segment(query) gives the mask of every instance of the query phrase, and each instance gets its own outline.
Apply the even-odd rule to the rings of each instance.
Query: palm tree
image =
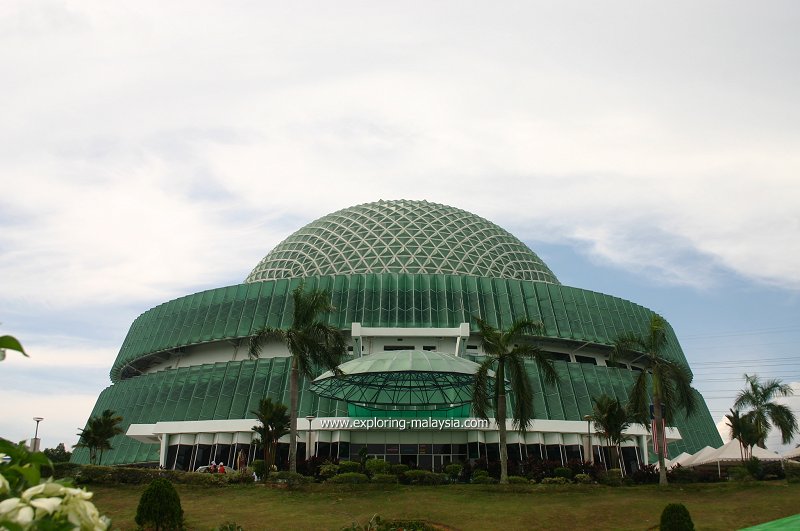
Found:
[[[738,409],[731,409],[729,414],[725,415],[729,428],[729,432],[731,439],[735,439],[739,442],[741,458],[743,462],[752,457],[752,448],[757,445],[762,438],[762,434],[756,424],[753,412],[742,415]]]
[[[264,447],[265,479],[274,463],[276,447],[279,439],[283,436],[289,433],[290,419],[287,413],[287,407],[281,403],[275,403],[269,398],[262,398],[259,403],[258,409],[252,412],[260,423],[259,425],[253,426],[252,431],[258,434]]]
[[[72,447],[77,448],[86,448],[89,450],[90,464],[102,464],[102,456],[104,451],[113,449],[110,443],[110,439],[119,434],[124,433],[124,430],[117,425],[124,419],[112,410],[104,410],[100,416],[94,416],[89,419],[85,428],[79,430],[79,442]]]
[[[680,362],[667,358],[665,351],[668,344],[667,333],[667,323],[661,316],[654,314],[650,321],[646,336],[630,332],[622,335],[615,340],[611,357],[612,361],[621,356],[632,356],[648,369],[639,373],[630,394],[628,406],[635,420],[645,425],[649,419],[648,405],[652,403],[654,420],[653,427],[655,440],[659,441],[657,450],[659,466],[659,482],[662,486],[667,484],[664,449],[667,424],[672,424],[677,410],[682,409],[688,417],[692,414],[696,406],[696,392],[691,385],[693,377],[688,367]]]
[[[621,404],[619,400],[606,394],[602,394],[598,397],[592,397],[593,407],[592,413],[588,417],[593,422],[597,435],[606,439],[609,445],[614,449],[617,467],[622,469],[621,450],[621,443],[631,438],[625,431],[634,420],[629,410]]]
[[[766,449],[765,443],[769,432],[773,426],[780,430],[783,445],[789,443],[798,429],[798,422],[792,410],[785,405],[774,402],[774,398],[791,396],[793,392],[789,384],[785,384],[777,379],[766,380],[762,383],[757,375],[745,375],[746,385],[745,389],[739,392],[733,406],[738,409],[749,408],[759,435],[757,445]]]
[[[330,293],[326,290],[316,290],[304,291],[304,286],[302,282],[292,291],[293,309],[293,321],[289,328],[281,329],[265,326],[250,338],[249,351],[250,358],[257,358],[260,354],[263,344],[270,339],[286,343],[291,359],[289,390],[290,394],[290,440],[289,457],[290,471],[296,472],[296,452],[299,376],[301,375],[309,379],[314,377],[318,368],[321,368],[338,372],[338,367],[346,353],[344,336],[339,329],[320,320],[320,316],[336,310],[330,303]]]
[[[534,360],[547,384],[554,384],[559,380],[552,361],[542,350],[528,341],[530,336],[541,335],[542,325],[527,319],[515,321],[507,330],[498,330],[483,320],[475,317],[482,340],[482,348],[487,357],[481,364],[475,375],[473,390],[473,406],[476,416],[488,420],[490,410],[494,405],[494,417],[497,423],[500,441],[501,483],[508,483],[508,465],[506,424],[507,414],[507,403],[505,383],[506,375],[509,376],[512,391],[515,395],[512,414],[515,427],[524,432],[533,416],[533,394],[530,381],[525,370],[525,358]],[[493,389],[491,389],[489,374],[490,369],[495,371],[495,379]]]

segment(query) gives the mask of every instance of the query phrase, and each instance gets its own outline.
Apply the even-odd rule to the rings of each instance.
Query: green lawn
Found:
[[[261,486],[231,486],[223,488],[177,485],[188,528],[207,530],[229,521],[235,521],[247,531],[266,529],[339,529],[353,522],[365,523],[375,512],[385,518],[421,519],[456,530],[519,529],[629,529],[644,530],[657,525],[661,510],[669,502],[680,502],[687,506],[698,530],[727,530],[738,529],[800,513],[800,484],[788,484],[784,481],[678,485],[661,488],[655,485],[613,488],[602,486],[535,486],[457,485],[433,487],[389,486],[344,486],[312,485],[295,491]],[[123,530],[136,528],[133,521],[140,494],[145,486],[89,486],[95,494],[94,500],[100,511],[113,519],[114,527]]]

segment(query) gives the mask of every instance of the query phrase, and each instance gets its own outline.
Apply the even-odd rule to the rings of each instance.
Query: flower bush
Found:
[[[46,529],[56,531],[77,529],[94,531],[107,530],[110,526],[110,520],[102,516],[91,501],[92,493],[72,486],[68,480],[55,481],[51,478],[41,479],[41,467],[53,467],[49,460],[42,452],[30,453],[22,444],[16,445],[4,439],[0,439],[0,528],[16,531],[24,531],[36,529]]]

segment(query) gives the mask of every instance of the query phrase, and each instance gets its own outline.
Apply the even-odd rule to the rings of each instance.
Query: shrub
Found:
[[[398,477],[393,474],[375,474],[372,478],[372,483],[385,484],[398,484]]]
[[[754,479],[746,467],[742,466],[731,467],[728,471],[729,478],[735,481],[751,481]]]
[[[785,477],[789,483],[800,483],[800,464],[795,464],[790,461],[787,461],[785,467]]]
[[[576,483],[581,484],[591,484],[593,480],[589,474],[584,474],[580,473],[582,474],[576,474],[573,479]]]
[[[301,474],[288,471],[281,471],[279,472],[273,473],[268,476],[267,481],[271,483],[286,484],[291,487],[296,486],[303,485],[312,481],[313,481],[313,477],[308,477]]]
[[[232,484],[251,484],[255,482],[255,479],[252,472],[248,469],[245,468],[231,473],[225,474],[227,483]]]
[[[548,477],[542,479],[541,484],[546,485],[564,485],[570,482],[567,478],[561,477]]]
[[[345,472],[337,475],[329,479],[326,483],[339,484],[360,484],[369,482],[369,478],[364,474],[356,472]]]
[[[666,506],[662,512],[660,522],[660,527],[661,531],[694,531],[694,525],[690,516],[689,512],[683,504],[677,503],[671,503]]]
[[[473,479],[481,477],[489,477],[489,475],[488,471],[481,469],[476,469],[473,473],[472,478],[473,476]]]
[[[745,462],[745,466],[752,477],[759,479],[763,479],[763,471],[762,466],[760,460],[756,457],[752,457]]]
[[[404,475],[409,484],[416,485],[439,485],[447,482],[448,478],[446,474],[441,474],[433,473],[427,470],[409,470]]]
[[[366,460],[365,468],[367,473],[370,477],[374,476],[378,474],[386,474],[390,473],[391,465],[389,462],[379,459],[373,459]]]
[[[668,481],[674,483],[692,483],[697,482],[697,473],[694,469],[677,465],[667,472]]]
[[[461,464],[452,463],[445,466],[445,472],[448,476],[452,482],[456,482],[461,474],[463,468]]]
[[[398,476],[402,476],[406,473],[405,472],[409,470],[409,466],[404,464],[395,464],[390,466],[390,472]]]
[[[81,470],[81,465],[73,463],[67,462],[60,463],[53,463],[53,478],[58,479],[69,477],[73,477]]]
[[[568,480],[572,479],[573,474],[571,469],[566,467],[557,467],[554,471],[553,477],[562,477]]]
[[[636,484],[654,484],[659,482],[659,473],[655,464],[649,464],[640,467],[631,474],[630,476]]]
[[[256,459],[251,462],[250,466],[258,477],[264,479],[266,475],[267,470],[265,461],[261,459]]]
[[[530,481],[526,478],[521,476],[509,476],[508,479],[509,484],[528,484],[529,482]]]
[[[473,478],[471,482],[473,484],[494,484],[498,482],[497,480],[491,477],[487,475],[479,475]]]
[[[598,479],[600,483],[610,486],[614,486],[614,487],[622,485],[622,475],[620,469],[610,469],[604,473],[600,475]]]
[[[334,476],[339,473],[339,466],[328,461],[320,466],[319,473],[320,477],[326,480]]]
[[[235,522],[227,522],[212,530],[215,531],[244,531],[242,527]]]
[[[341,461],[339,464],[339,474],[348,473],[359,472],[361,471],[361,467],[360,463],[352,461]]]
[[[157,478],[150,483],[141,496],[136,512],[135,521],[142,529],[154,528],[160,530],[178,530],[183,528],[183,512],[178,494],[172,484],[164,478]]]

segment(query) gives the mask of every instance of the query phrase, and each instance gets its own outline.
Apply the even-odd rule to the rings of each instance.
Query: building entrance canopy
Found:
[[[400,351],[387,351],[358,358],[340,365],[341,374],[337,376],[331,370],[314,379],[311,390],[323,397],[372,406],[402,406],[451,407],[471,402],[474,376],[480,365],[465,359],[435,351],[404,350]],[[495,374],[490,370],[489,376],[493,379]]]

